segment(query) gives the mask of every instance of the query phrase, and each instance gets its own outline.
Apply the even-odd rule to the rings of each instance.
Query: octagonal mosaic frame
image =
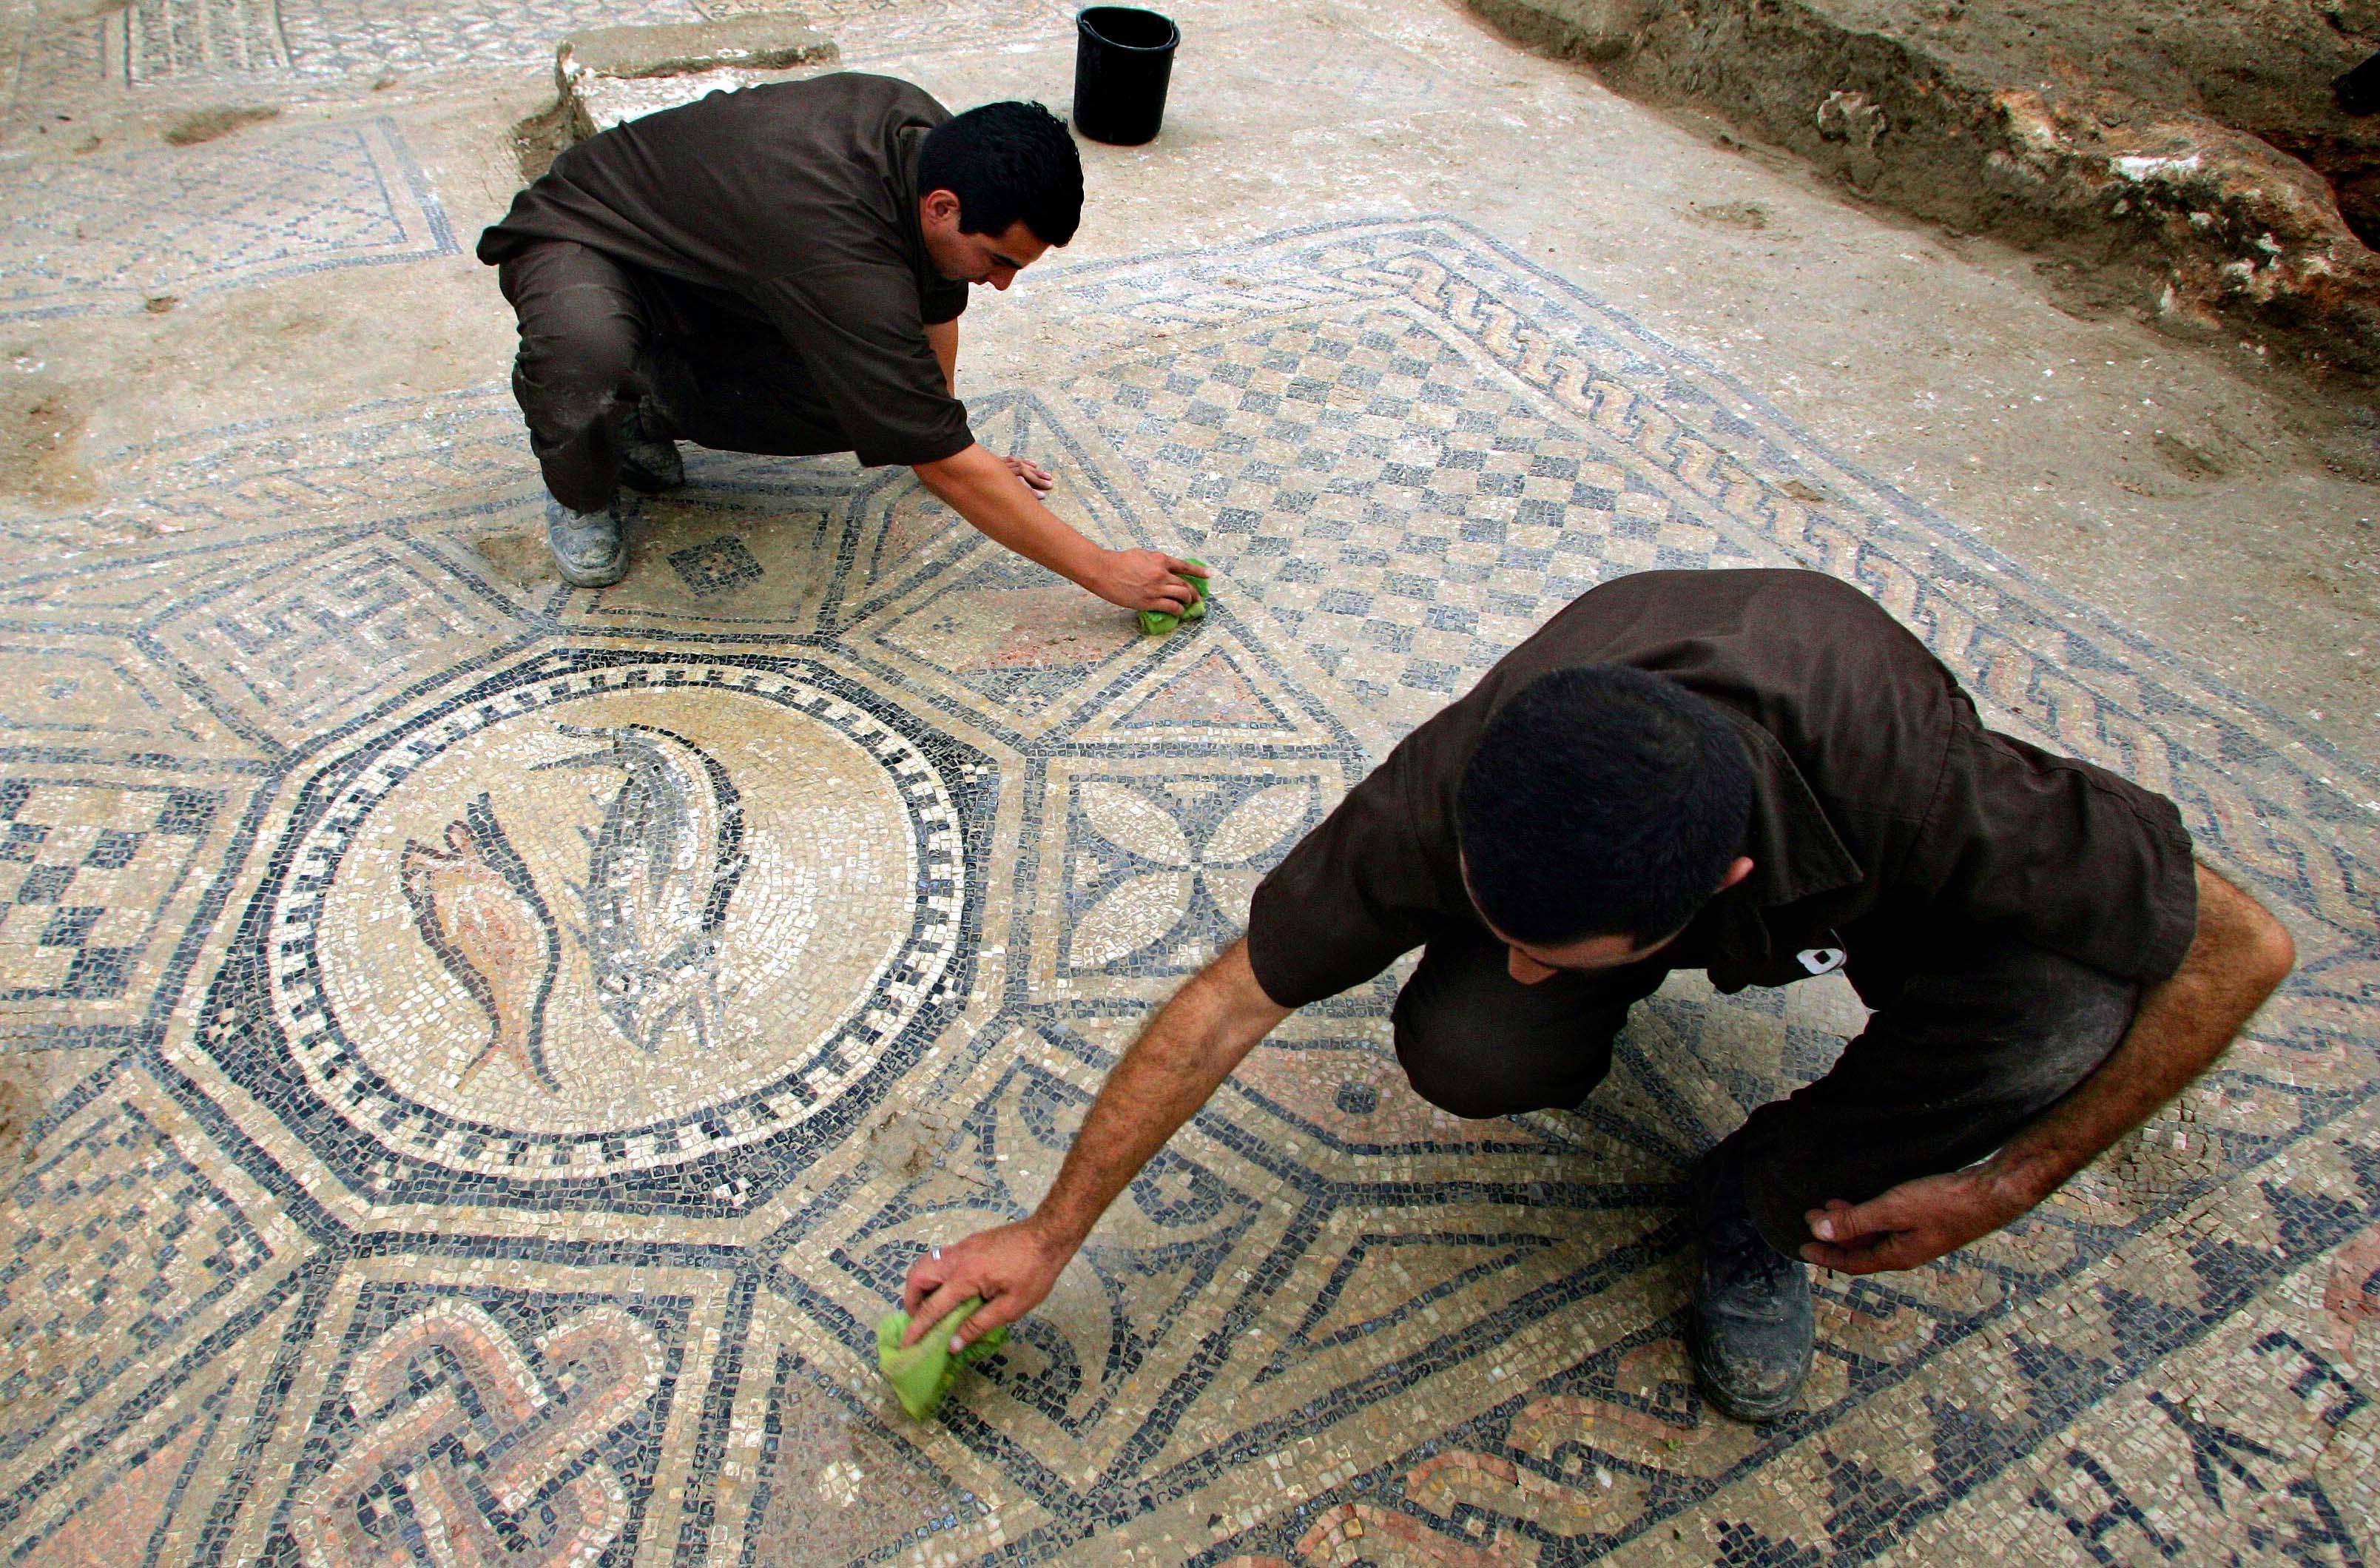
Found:
[[[535,654],[415,713],[313,770],[298,787],[291,814],[203,1005],[198,1043],[218,1070],[288,1128],[348,1187],[377,1204],[468,1204],[720,1218],[741,1215],[844,1136],[965,1006],[977,963],[971,933],[990,869],[983,863],[1001,782],[993,759],[817,660],[743,652],[568,648]],[[402,1095],[348,1050],[325,1009],[310,928],[342,847],[375,803],[442,748],[504,719],[640,687],[674,690],[717,689],[778,702],[837,730],[900,775],[930,779],[929,801],[909,803],[919,893],[908,930],[887,971],[913,993],[900,1010],[874,999],[766,1088],[652,1124],[560,1136],[464,1121]],[[378,1106],[378,1133],[356,1124]],[[518,1152],[513,1161],[481,1158],[496,1149]]]

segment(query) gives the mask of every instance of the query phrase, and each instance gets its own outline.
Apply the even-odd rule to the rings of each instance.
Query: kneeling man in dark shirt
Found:
[[[1006,289],[1018,272],[1075,234],[1083,200],[1082,165],[1065,126],[1036,103],[990,103],[955,117],[917,86],[878,76],[841,73],[718,94],[616,127],[565,151],[478,243],[520,322],[514,384],[550,494],[548,538],[562,577],[578,587],[613,583],[628,569],[618,500],[621,484],[651,493],[684,482],[677,437],[719,449],[785,456],[853,451],[864,465],[911,465],[926,486],[991,539],[1127,609],[1177,611],[1195,598],[1181,561],[1154,551],[1101,549],[1039,503],[1051,480],[1037,464],[995,456],[976,442],[954,388],[958,325],[971,283]]]
[[[1030,1218],[936,1250],[909,1272],[905,1302],[921,1329],[970,1295],[989,1301],[960,1334],[969,1340],[1039,1303],[1106,1207],[1256,1044],[1294,1008],[1366,982],[1416,946],[1423,955],[1393,1008],[1394,1045],[1415,1090],[1469,1118],[1580,1105],[1603,1077],[1628,1010],[1675,968],[1704,968],[1719,991],[1780,985],[1843,968],[1873,1015],[1826,1077],[1754,1112],[1694,1173],[1698,1273],[1688,1346],[1702,1386],[1730,1414],[1760,1420],[1791,1407],[1813,1356],[1813,1309],[1803,1260],[1852,1272],[1918,1267],[1996,1230],[2033,1208],[2210,1064],[2293,964],[2290,938],[2261,905],[2201,865],[2172,803],[2094,766],[1988,731],[1947,668],[1864,594],[1816,572],[1642,572],[1587,592],[1497,665],[1473,691],[1415,731],[1262,881],[1245,935],[1162,1009],[1104,1085],[1050,1193]]]

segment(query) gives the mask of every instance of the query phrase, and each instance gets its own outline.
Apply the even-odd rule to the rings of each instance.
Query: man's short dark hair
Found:
[[[929,132],[919,153],[918,194],[947,188],[959,198],[961,232],[999,237],[1020,218],[1045,245],[1063,247],[1078,228],[1084,196],[1083,174],[1078,152],[1063,122],[1037,102],[990,103],[961,114]]]
[[[1597,665],[1555,670],[1530,682],[1492,716],[1459,784],[1457,835],[1474,899],[1488,921],[1505,936],[1532,945],[1559,946],[1594,937],[1626,936],[1644,943],[1664,940],[1684,927],[1715,892],[1745,843],[1752,802],[1752,772],[1743,742],[1719,707],[1670,680],[1627,665]]]

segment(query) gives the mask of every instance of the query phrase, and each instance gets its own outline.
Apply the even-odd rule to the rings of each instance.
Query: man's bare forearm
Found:
[[[1275,1005],[1257,984],[1242,942],[1211,964],[1168,1003],[1119,1063],[1086,1118],[1050,1193],[1028,1220],[992,1228],[945,1246],[933,1246],[913,1263],[904,1284],[904,1302],[913,1319],[905,1343],[912,1343],[972,1296],[986,1304],[953,1336],[953,1351],[1001,1325],[1014,1321],[1044,1299],[1103,1212],[1180,1125],[1201,1107],[1245,1056],[1290,1010]]]
[[[2145,991],[2132,1025],[2114,1052],[2081,1084],[2010,1140],[1988,1163],[1996,1183],[2027,1208],[2041,1201],[2128,1132],[2146,1121],[2212,1064],[2294,965],[2294,948],[2285,929],[2255,901],[2211,870],[2199,867],[2199,930],[2180,971]]]
[[[1025,472],[977,443],[948,458],[915,467],[926,486],[994,542],[1060,575],[1102,599],[1127,609],[1177,612],[1193,602],[1196,592],[1183,574],[1192,569],[1189,564],[1159,551],[1142,549],[1105,550],[1056,516],[1035,496]],[[1030,473],[1046,489],[1050,478],[1036,467]]]
[[[1243,941],[1235,943],[1174,997],[1126,1053],[1098,1095],[1050,1190],[1028,1222],[1069,1253],[1079,1247],[1103,1212],[1185,1120],[1200,1109],[1257,1042],[1287,1015],[1257,985]]]
[[[978,443],[946,459],[916,467],[920,480],[937,496],[993,541],[1096,592],[1094,580],[1103,551],[1038,501],[1002,459]]]

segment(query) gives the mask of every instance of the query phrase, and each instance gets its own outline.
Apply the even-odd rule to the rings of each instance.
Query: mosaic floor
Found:
[[[0,10],[0,128],[31,119],[95,88],[237,90],[252,98],[319,95],[351,78],[382,85],[424,73],[502,67],[535,71],[550,65],[556,41],[588,27],[693,22],[749,12],[786,10],[781,0],[20,0]],[[977,48],[1034,30],[1065,29],[1075,8],[1046,0],[988,8],[954,0],[807,0],[796,8],[819,26],[858,44],[863,55]],[[21,38],[12,36],[10,8],[25,11]]]
[[[419,260],[453,254],[458,247],[444,215],[391,121],[375,118],[293,128],[241,140],[226,146],[146,152],[25,165],[0,175],[0,321],[142,310],[153,300],[176,301],[307,272]],[[117,242],[103,248],[79,241],[103,233]]]
[[[975,404],[984,438],[1055,468],[1059,509],[1098,537],[1187,548],[1220,569],[1218,614],[1166,641],[985,543],[895,470],[693,453],[687,490],[649,504],[630,578],[588,593],[544,575],[535,477],[503,388],[207,434],[121,456],[138,499],[5,524],[0,983],[10,1053],[76,1083],[28,1128],[0,1216],[0,1559],[15,1565],[1171,1562],[1264,1567],[1963,1561],[1983,1537],[2011,1562],[2367,1563],[2380,1549],[2380,1055],[2372,778],[1817,449],[1761,401],[1455,222],[1379,222],[1282,233],[1225,251],[1074,267],[1050,279],[1074,371]],[[2288,915],[2305,965],[2223,1070],[2026,1222],[1925,1271],[1825,1282],[1808,1411],[1755,1429],[1707,1411],[1682,1360],[1683,1169],[1751,1107],[1822,1071],[1860,1012],[1831,981],[1724,999],[1682,978],[1641,1011],[1587,1112],[1474,1124],[1434,1112],[1406,1091],[1387,1044],[1390,982],[1298,1015],[1134,1186],[1050,1299],[936,1428],[905,1423],[872,1377],[872,1327],[917,1249],[1026,1209],[1136,1022],[1234,932],[1255,881],[1386,747],[1577,591],[1630,569],[1797,564],[1858,582],[1920,631],[2009,726],[2171,792],[2210,858]],[[451,246],[428,194],[387,179],[326,246]],[[10,273],[27,308],[101,309],[155,280]],[[402,143],[362,139],[352,156],[403,169]]]

